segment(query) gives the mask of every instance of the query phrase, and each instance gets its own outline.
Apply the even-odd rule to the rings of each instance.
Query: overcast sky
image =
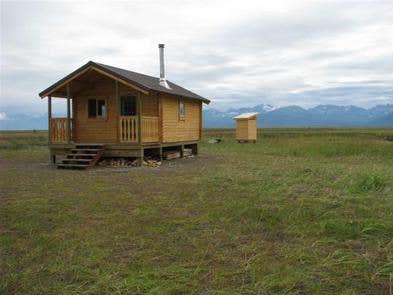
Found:
[[[320,104],[354,105],[369,107],[379,104],[393,103],[393,1],[387,1],[255,1],[205,1],[139,1],[117,2],[13,2],[1,1],[1,88],[0,107],[7,109],[21,106],[34,112],[46,112],[46,100],[41,101],[38,97],[39,92],[72,71],[91,60],[155,76],[159,74],[158,53],[157,43],[166,43],[166,71],[168,79],[212,100],[211,107],[222,109],[230,107],[250,106],[263,103],[275,106],[297,105],[311,107]]]

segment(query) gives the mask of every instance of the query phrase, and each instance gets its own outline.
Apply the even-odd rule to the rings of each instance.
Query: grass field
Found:
[[[99,168],[88,171],[57,170],[49,165],[45,132],[0,132],[0,173],[1,293],[63,294],[70,293],[193,294],[393,294],[393,143],[383,138],[393,135],[393,129],[260,129],[257,144],[238,144],[233,141],[233,130],[205,130],[199,157],[165,162],[160,168]],[[219,144],[207,144],[208,137],[220,137],[224,141]]]

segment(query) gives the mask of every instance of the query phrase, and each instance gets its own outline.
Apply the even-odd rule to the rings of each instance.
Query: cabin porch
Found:
[[[90,149],[91,147],[96,148],[99,146],[102,151],[100,157],[107,158],[128,158],[139,159],[141,164],[146,155],[154,155],[158,158],[163,159],[166,151],[177,151],[180,153],[180,157],[183,157],[185,149],[191,149],[193,155],[198,155],[198,141],[189,141],[187,142],[165,143],[166,144],[152,143],[145,143],[140,145],[136,144],[113,144],[91,143],[77,143],[53,144],[49,145],[51,162],[55,164],[63,163],[61,162],[66,159],[70,152],[75,151],[79,148],[83,147],[82,150],[87,148]],[[84,156],[82,160],[85,161]]]
[[[47,94],[48,100],[48,116],[49,144],[98,143],[123,144],[139,145],[147,143],[160,143],[161,125],[160,103],[157,93],[147,91],[129,84],[125,85],[115,77],[108,75],[97,69],[90,68]],[[66,117],[52,117],[52,102],[53,98],[66,99]]]
[[[141,119],[137,116],[119,116],[118,123],[118,128],[117,132],[118,136],[118,143],[123,144],[143,144],[159,142],[159,116],[141,116]],[[78,140],[74,135],[75,132],[74,121],[71,117],[60,117],[52,118],[50,115],[49,124],[49,141],[50,145],[54,145],[61,144],[59,145],[79,143],[86,143],[88,142]]]

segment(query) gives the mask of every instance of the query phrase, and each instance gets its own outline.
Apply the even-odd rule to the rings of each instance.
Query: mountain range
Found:
[[[233,117],[241,113],[254,112],[258,112],[258,127],[393,127],[393,104],[378,105],[368,109],[350,105],[351,106],[321,105],[307,109],[297,106],[289,106],[277,108],[270,105],[262,104],[252,107],[233,108],[225,111],[221,111],[213,108],[208,108],[204,110],[204,128],[233,128],[235,124]],[[21,114],[9,112],[6,110],[0,110],[0,130],[35,130],[47,129],[47,114]]]
[[[368,109],[350,105],[351,106],[321,105],[307,109],[297,106],[289,106],[277,108],[270,105],[261,104],[256,106],[248,108],[230,109],[226,111],[221,111],[214,109],[206,109],[204,112],[204,127],[210,128],[227,127],[234,127],[235,123],[233,117],[241,113],[254,112],[258,112],[258,127],[393,127],[393,104],[378,105]]]

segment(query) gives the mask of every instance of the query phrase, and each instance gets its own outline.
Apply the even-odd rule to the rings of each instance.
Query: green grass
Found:
[[[64,294],[68,293],[191,294],[390,294],[393,282],[393,144],[383,138],[393,134],[393,129],[260,129],[257,144],[235,144],[233,130],[205,130],[199,157],[166,162],[158,169],[145,167],[128,169],[100,168],[87,171],[56,170],[47,165],[46,134],[42,132],[0,133],[0,238],[1,248],[0,271],[2,293]],[[209,137],[220,137],[224,141],[219,144],[207,144]]]

